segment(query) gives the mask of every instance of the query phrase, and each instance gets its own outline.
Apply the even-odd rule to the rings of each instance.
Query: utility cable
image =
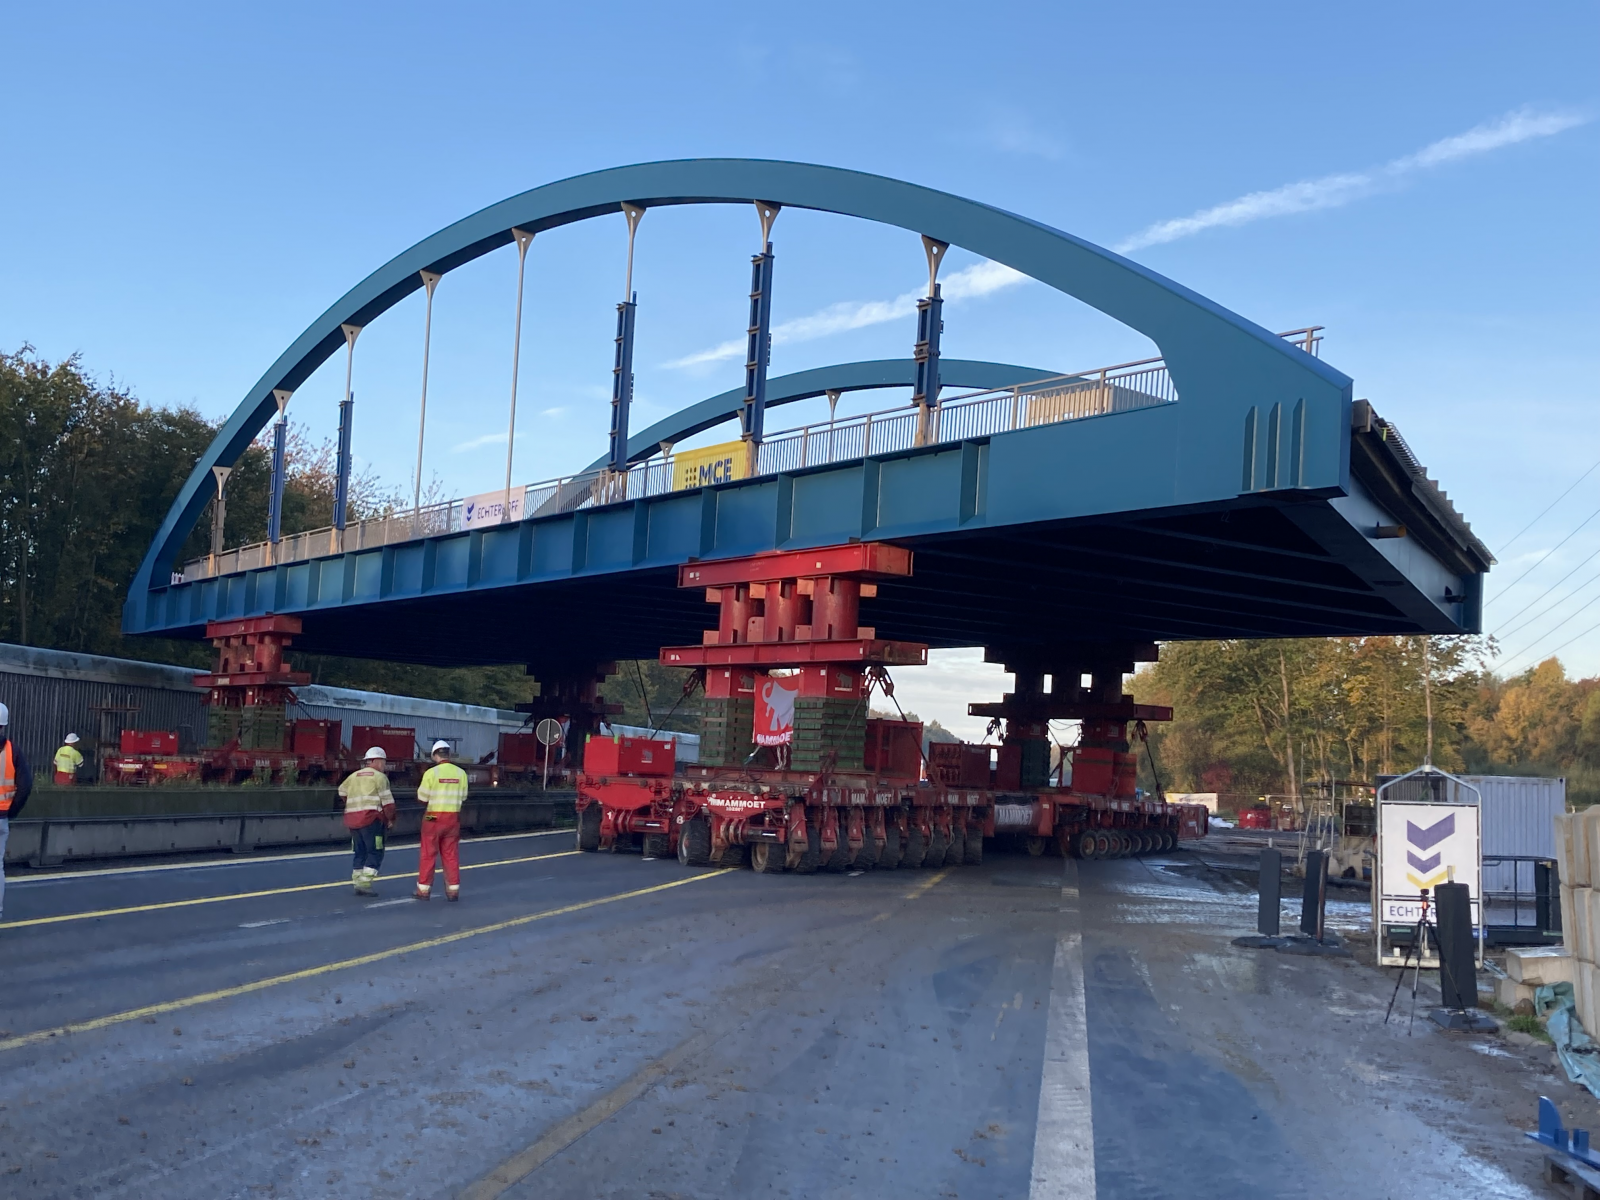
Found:
[[[1564,596],[1531,617],[1512,628],[1506,629],[1504,623],[1500,627],[1493,631],[1493,635],[1509,637],[1552,612],[1566,602],[1579,594],[1586,588],[1600,579],[1600,574],[1596,574],[1575,587]],[[1600,549],[1595,553],[1600,556]],[[1546,594],[1553,589],[1547,589]]]
[[[1541,565],[1552,554],[1563,546],[1600,514],[1600,509],[1596,509],[1555,546],[1548,550],[1531,566],[1521,575],[1492,599],[1488,601],[1485,607],[1491,605],[1504,596],[1513,588]]]
[[[1600,629],[1600,623],[1596,623],[1587,629],[1576,635],[1560,645],[1550,652],[1553,655],[1557,654],[1571,644]]]
[[[1515,535],[1501,546],[1499,553],[1503,555],[1516,541],[1546,515],[1581,483],[1600,466],[1599,460],[1589,468],[1571,485]]]
[[[1522,656],[1547,639],[1550,635],[1584,611],[1600,601],[1600,594],[1593,598],[1515,654],[1507,657],[1503,662],[1509,664]],[[1562,645],[1569,645],[1570,641]]]

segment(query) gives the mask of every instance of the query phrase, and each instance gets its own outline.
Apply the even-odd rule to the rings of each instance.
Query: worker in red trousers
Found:
[[[447,901],[458,901],[460,892],[459,844],[460,834],[460,811],[468,790],[467,774],[461,767],[449,761],[450,744],[441,740],[434,743],[431,755],[435,764],[423,775],[416,797],[427,806],[421,828],[421,848],[418,877],[414,897],[424,901],[430,898],[436,858],[443,859]]]

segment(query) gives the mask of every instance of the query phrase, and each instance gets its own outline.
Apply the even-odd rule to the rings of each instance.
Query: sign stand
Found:
[[[1373,888],[1373,927],[1378,965],[1436,970],[1440,964],[1437,945],[1424,934],[1420,942],[1415,931],[1427,918],[1428,902],[1420,898],[1448,881],[1468,886],[1470,917],[1477,936],[1477,963],[1482,966],[1486,918],[1483,905],[1479,789],[1429,764],[1382,784],[1377,793],[1377,866]]]
[[[535,734],[543,748],[543,790],[548,790],[548,782],[550,747],[562,737],[560,721],[548,717],[541,720],[536,727]]]

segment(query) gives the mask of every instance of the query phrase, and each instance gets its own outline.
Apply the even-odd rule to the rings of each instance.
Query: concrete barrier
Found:
[[[324,809],[317,811],[293,811],[156,814],[126,817],[78,817],[37,819],[31,815],[12,821],[4,861],[40,867],[75,861],[157,856],[199,852],[244,852],[300,846],[341,844],[349,840],[340,809]],[[480,835],[557,827],[573,820],[573,793],[497,793],[480,801],[470,798],[462,814],[463,833]],[[400,801],[392,838],[418,838],[424,809],[413,801]]]

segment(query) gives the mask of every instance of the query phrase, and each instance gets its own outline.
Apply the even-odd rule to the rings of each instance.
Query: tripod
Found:
[[[1420,893],[1421,901],[1421,911],[1412,933],[1412,940],[1400,968],[1385,1018],[1385,1025],[1389,1021],[1407,968],[1411,963],[1412,953],[1416,955],[1411,994],[1411,1007],[1408,1037],[1412,1035],[1422,960],[1426,945],[1427,932],[1430,926],[1428,918],[1429,902],[1429,889],[1423,888]]]

